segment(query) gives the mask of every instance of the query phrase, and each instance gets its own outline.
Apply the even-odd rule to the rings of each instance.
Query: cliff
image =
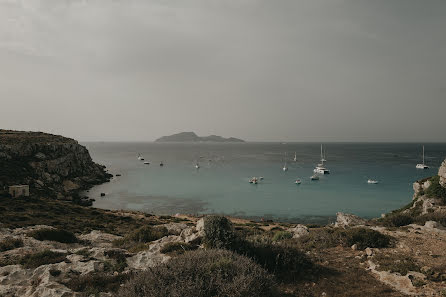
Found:
[[[105,172],[105,167],[93,162],[87,149],[76,141],[70,138],[38,132],[27,132],[4,130],[0,130],[0,190],[7,191],[8,185],[21,184],[28,184],[32,194],[37,194],[69,200],[78,195],[79,191],[87,189],[94,185],[109,181],[111,175]]]
[[[168,136],[164,136],[156,140],[156,142],[244,142],[244,140],[238,139],[233,137],[225,138],[220,136],[214,135],[213,135],[202,137],[199,136],[193,132],[182,132],[180,133],[175,134]]]

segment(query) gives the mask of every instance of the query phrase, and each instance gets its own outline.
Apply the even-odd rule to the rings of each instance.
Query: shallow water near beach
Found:
[[[331,221],[338,211],[352,213],[365,217],[378,217],[382,214],[401,207],[410,202],[413,194],[412,183],[417,180],[437,174],[440,165],[446,154],[446,144],[426,144],[426,162],[431,168],[427,170],[416,170],[415,165],[421,162],[421,144],[361,143],[330,143],[325,145],[327,167],[332,174],[322,176],[318,182],[309,180],[320,157],[320,144],[314,143],[220,143],[85,143],[94,161],[106,165],[111,174],[122,174],[108,183],[97,186],[85,194],[96,199],[94,206],[98,208],[139,210],[157,214],[169,214],[182,213],[193,214],[216,213],[243,217],[262,218],[321,223]],[[265,177],[258,185],[249,184],[249,177]],[[139,153],[152,164],[146,165],[137,159]],[[379,184],[367,184],[369,178],[378,180]],[[281,170],[286,160],[289,169],[286,173]],[[298,177],[303,181],[299,186],[293,183]],[[197,160],[201,166],[198,171],[194,167]],[[293,162],[294,152],[297,156],[297,162]],[[100,197],[101,192],[107,193],[105,197]],[[158,166],[162,160],[164,167]]]

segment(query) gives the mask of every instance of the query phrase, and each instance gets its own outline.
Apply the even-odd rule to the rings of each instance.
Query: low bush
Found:
[[[33,254],[28,254],[24,256],[20,259],[19,264],[23,265],[24,268],[36,268],[42,265],[52,264],[61,262],[66,260],[66,254],[57,252],[55,252],[48,250],[43,250],[45,251],[35,253]]]
[[[165,236],[169,235],[167,228],[159,226],[154,227],[149,225],[148,226],[144,226],[125,236],[124,238],[116,240],[113,243],[114,246],[121,247],[127,249],[132,249],[136,246],[140,246],[143,244],[157,240]]]
[[[287,239],[291,239],[293,237],[292,233],[285,231],[279,231],[275,232],[272,238],[272,241],[279,241]]]
[[[439,182],[440,181],[440,177],[438,176],[439,175],[435,176],[430,179],[431,185],[426,189],[425,194],[429,197],[437,198],[441,198],[443,204],[446,204],[446,188],[442,187]]]
[[[59,229],[51,229],[47,228],[49,229],[40,229],[33,231],[29,232],[27,235],[41,241],[47,240],[50,241],[54,241],[64,243],[74,243],[78,242],[78,240],[76,236],[71,232],[65,230]]]
[[[198,246],[189,243],[179,242],[171,242],[173,243],[168,243],[163,246],[160,251],[165,254],[174,255],[179,255],[185,253],[183,252],[194,250],[198,248]]]
[[[412,271],[416,272],[420,272],[420,267],[413,258],[403,255],[387,255],[377,254],[372,260],[378,264],[378,270],[383,271],[389,271],[393,273],[399,273],[403,276],[407,275],[408,272]]]
[[[225,250],[210,249],[212,250],[200,250],[188,252],[166,263],[139,273],[123,286],[118,292],[116,296],[137,297],[166,297],[171,296],[194,297],[232,297],[251,296],[266,297],[275,296],[276,288],[273,277],[258,265],[248,258]]]
[[[10,237],[7,237],[1,241],[0,242],[0,252],[2,252],[10,250],[21,247],[23,247],[23,243],[22,239],[18,239]]]
[[[124,274],[112,275],[104,273],[92,273],[84,275],[76,275],[70,278],[71,279],[63,284],[75,292],[83,292],[85,296],[98,296],[102,292],[115,292],[119,289],[121,285],[128,281],[132,274]]]
[[[414,218],[410,215],[408,214],[399,213],[395,214],[390,214],[386,216],[386,217],[382,219],[383,224],[387,227],[399,227],[408,225],[413,223],[414,222]]]
[[[110,271],[115,272],[113,271],[122,272],[128,265],[126,261],[126,253],[120,250],[109,250],[104,252],[104,255],[114,260],[115,263],[108,266]]]
[[[237,244],[238,238],[235,232],[231,222],[225,217],[221,216],[208,216],[204,218],[204,234],[203,241],[204,245],[208,248],[227,249],[233,250]]]
[[[61,270],[54,269],[50,269],[49,272],[51,276],[56,277],[60,275],[61,274]]]
[[[342,236],[345,237],[344,245],[349,246],[356,244],[358,249],[364,249],[368,247],[371,248],[385,248],[390,246],[391,241],[391,237],[374,230],[370,229],[362,228],[352,228],[344,231]]]
[[[313,265],[310,259],[296,247],[295,243],[291,242],[287,242],[279,244],[252,242],[246,242],[237,252],[245,255],[253,260],[268,271],[274,274],[282,280],[294,280],[299,276],[311,269]]]

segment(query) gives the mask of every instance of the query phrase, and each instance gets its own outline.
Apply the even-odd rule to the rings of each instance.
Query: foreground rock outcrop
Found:
[[[93,162],[87,149],[76,141],[69,138],[38,132],[27,132],[0,130],[0,192],[6,193],[8,186],[19,184],[29,185],[31,193],[71,200],[75,194],[92,186],[108,181],[112,176],[105,171],[105,167]]]

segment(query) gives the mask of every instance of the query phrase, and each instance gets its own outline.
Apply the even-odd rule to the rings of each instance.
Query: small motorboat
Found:
[[[200,165],[197,163],[196,162],[195,168],[198,169],[200,168]]]
[[[164,162],[163,164],[162,160],[159,166],[162,167],[164,166]]]
[[[143,163],[143,164],[148,165],[151,163],[147,161],[146,161],[144,162]]]
[[[380,182],[376,181],[378,180],[368,179],[367,183],[370,184],[377,184]]]
[[[315,174],[311,176],[310,179],[313,180],[319,180],[319,178],[320,180],[319,175]]]
[[[144,160],[141,156],[139,153],[137,159],[140,160]]]
[[[249,183],[254,184],[258,184],[258,179],[256,177],[252,177],[249,181]]]
[[[296,185],[300,185],[301,184],[301,180],[300,179],[296,179],[295,182]]]
[[[264,180],[264,177],[259,177],[260,182],[261,181]]]

